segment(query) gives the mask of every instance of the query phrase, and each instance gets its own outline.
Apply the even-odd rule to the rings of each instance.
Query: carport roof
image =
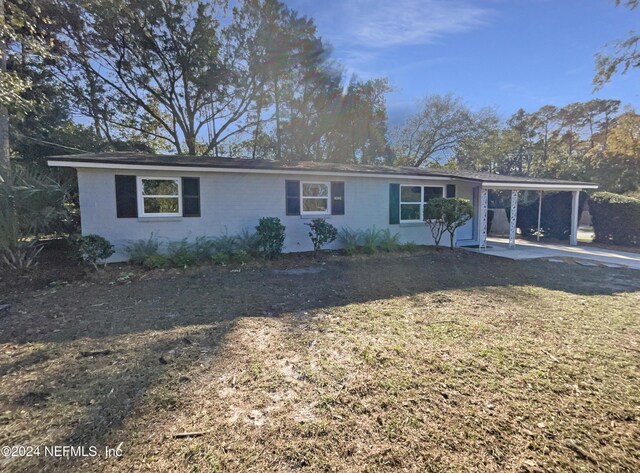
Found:
[[[57,166],[81,168],[93,168],[167,170],[214,172],[244,172],[297,174],[360,175],[370,175],[374,177],[423,178],[452,179],[476,182],[485,188],[498,189],[556,189],[597,188],[596,184],[587,182],[507,175],[483,172],[449,169],[336,163],[328,162],[314,162],[304,161],[292,163],[268,160],[202,156],[168,155],[128,152],[110,152],[108,153],[94,153],[48,157],[49,166]]]

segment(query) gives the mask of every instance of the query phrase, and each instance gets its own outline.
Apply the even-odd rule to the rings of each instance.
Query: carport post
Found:
[[[488,212],[488,189],[484,188],[481,188],[480,193],[480,204],[479,227],[479,249],[486,249],[487,243]]]
[[[572,191],[572,196],[571,219],[571,223],[570,246],[577,246],[578,221],[579,217],[579,190],[577,191]]]
[[[509,244],[509,248],[515,248],[515,247],[517,220],[518,193],[517,190],[511,190],[511,206],[510,223]]]

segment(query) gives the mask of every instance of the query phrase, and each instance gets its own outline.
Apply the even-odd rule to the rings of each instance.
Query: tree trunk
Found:
[[[275,107],[276,129],[277,156],[277,160],[281,160],[282,155],[281,150],[281,144],[280,121],[280,109],[279,90],[279,86],[277,76],[274,80],[274,101]]]
[[[0,105],[0,181],[4,180],[7,184],[11,184],[11,171],[10,164],[9,141],[9,119],[7,107]],[[4,37],[0,37],[0,76],[6,72],[6,53],[7,45]],[[4,23],[4,0],[0,0],[0,23]]]
[[[261,87],[260,93],[258,94],[258,98],[256,116],[257,114],[256,121],[256,125],[253,144],[252,149],[252,159],[256,159],[257,146],[260,133],[261,118],[263,97],[264,91],[264,87]]]

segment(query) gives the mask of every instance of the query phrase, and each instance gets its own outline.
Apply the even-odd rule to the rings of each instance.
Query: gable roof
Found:
[[[303,161],[292,163],[268,160],[232,158],[204,156],[165,155],[131,152],[110,152],[106,153],[91,153],[48,157],[49,166],[136,169],[160,168],[199,171],[197,170],[223,171],[266,172],[273,173],[279,171],[289,173],[364,175],[392,177],[430,177],[440,179],[455,179],[480,183],[497,187],[512,185],[525,186],[598,188],[594,183],[533,177],[513,176],[483,172],[448,169],[374,165]]]

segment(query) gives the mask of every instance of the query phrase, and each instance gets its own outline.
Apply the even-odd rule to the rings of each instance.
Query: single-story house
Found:
[[[578,192],[598,187],[592,183],[500,175],[470,171],[309,162],[288,163],[264,160],[160,155],[123,152],[49,157],[48,166],[77,168],[82,234],[100,234],[116,246],[116,253],[110,261],[126,261],[124,249],[127,243],[153,235],[171,241],[189,238],[238,234],[244,229],[253,229],[261,217],[278,217],[286,227],[285,252],[309,251],[313,248],[305,224],[315,218],[325,218],[337,228],[365,229],[373,227],[399,234],[401,241],[428,245],[434,242],[423,220],[424,203],[435,197],[460,197],[472,201],[475,217],[457,231],[455,245],[486,245],[488,189],[512,190],[511,236],[514,243],[518,191],[573,191],[573,231],[571,242],[576,243],[578,216]],[[328,248],[340,248],[337,240]]]

